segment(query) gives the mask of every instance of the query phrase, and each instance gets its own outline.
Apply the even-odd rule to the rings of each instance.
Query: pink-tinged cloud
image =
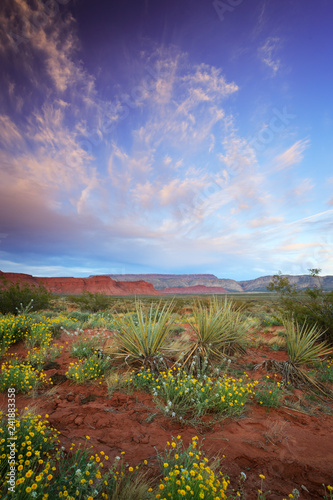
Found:
[[[309,147],[310,143],[309,139],[304,139],[296,142],[291,147],[281,154],[276,157],[274,162],[275,166],[274,167],[276,171],[279,171],[287,169],[294,165],[295,165],[301,162],[304,156],[303,154],[305,150]]]
[[[250,223],[250,227],[255,228],[265,227],[270,226],[274,226],[279,224],[283,222],[283,217],[278,217],[280,216],[274,217],[270,217],[266,216],[258,219],[253,219]]]

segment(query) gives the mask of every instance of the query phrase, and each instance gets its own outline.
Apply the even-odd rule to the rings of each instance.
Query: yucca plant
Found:
[[[302,384],[306,384],[318,389],[322,392],[327,392],[324,386],[316,381],[313,377],[306,372],[302,365],[312,364],[319,361],[323,356],[327,356],[333,352],[333,348],[328,346],[325,341],[321,341],[321,337],[325,333],[315,325],[309,325],[305,322],[301,325],[291,317],[283,319],[283,323],[285,330],[286,340],[286,344],[288,355],[288,361],[278,362],[274,360],[268,360],[256,366],[261,366],[264,364],[266,368],[282,374],[286,383],[291,383],[295,386]]]
[[[137,302],[134,315],[130,314],[122,317],[117,317],[115,321],[118,332],[115,336],[114,345],[116,352],[116,357],[124,359],[128,363],[139,363],[146,368],[157,370],[159,366],[163,365],[163,361],[168,352],[169,335],[173,325],[175,318],[172,313],[173,303],[166,304],[162,307],[161,301],[156,307],[156,304],[152,304],[146,313],[142,304]]]
[[[310,326],[305,323],[301,326],[297,322],[292,319],[287,319],[283,321],[286,334],[286,341],[289,360],[291,362],[297,366],[317,362],[320,358],[333,352],[333,348],[327,346],[326,342],[318,342],[324,333],[323,331],[318,329],[317,325]]]
[[[193,311],[194,320],[190,322],[195,334],[195,340],[187,350],[183,353],[182,358],[184,365],[195,364],[200,371],[201,367],[214,359],[220,359],[236,352],[245,352],[245,348],[247,341],[247,331],[249,327],[248,322],[243,318],[241,310],[234,311],[232,302],[225,299],[221,304],[215,296],[210,301],[207,309],[199,300],[196,304]]]

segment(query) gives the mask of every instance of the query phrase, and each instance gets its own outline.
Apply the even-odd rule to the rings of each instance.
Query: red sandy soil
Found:
[[[85,292],[95,293],[99,293],[107,295],[133,295],[137,294],[158,295],[158,291],[154,289],[153,285],[144,281],[138,281],[128,282],[116,281],[107,276],[97,276],[86,278],[60,277],[35,277],[27,274],[15,273],[4,273],[0,270],[0,276],[10,283],[18,283],[24,285],[44,286],[50,293],[79,295]]]
[[[93,446],[95,452],[104,451],[112,460],[125,450],[125,459],[131,465],[136,465],[146,459],[153,474],[158,475],[155,446],[160,452],[164,449],[168,440],[180,434],[186,446],[196,434],[202,440],[206,456],[210,458],[225,455],[220,470],[229,475],[232,486],[236,489],[240,473],[245,472],[247,476],[244,488],[248,500],[257,499],[257,490],[260,485],[259,474],[265,474],[264,491],[272,491],[266,498],[274,500],[285,498],[296,487],[304,500],[324,498],[322,483],[333,485],[332,471],[333,457],[333,415],[321,414],[319,406],[316,416],[297,411],[287,406],[302,399],[302,391],[294,390],[282,407],[268,411],[253,401],[249,406],[245,414],[238,418],[227,418],[210,426],[192,427],[180,424],[163,416],[147,393],[136,391],[131,394],[118,392],[108,395],[105,383],[90,382],[80,386],[67,381],[55,386],[49,395],[41,390],[34,398],[17,394],[16,401],[19,410],[27,406],[34,406],[43,417],[48,414],[50,424],[60,431],[61,443],[68,451],[72,442],[76,444],[84,442],[87,434],[91,439],[86,443]],[[285,351],[272,351],[266,346],[261,346],[257,349],[251,349],[246,356],[233,360],[231,367],[243,369],[250,363],[258,363],[269,358],[279,360],[287,359]],[[57,360],[59,368],[44,372],[49,376],[64,375],[70,361],[75,361],[65,349],[73,342],[73,337],[63,334],[56,342],[64,346],[62,355]],[[10,350],[22,356],[26,354],[26,348],[21,343]],[[245,372],[252,378],[260,379],[266,372],[262,370]],[[6,394],[0,394],[0,408],[6,409]],[[111,331],[102,334],[111,337]]]
[[[218,287],[208,287],[204,285],[196,285],[194,286],[187,286],[179,288],[173,287],[175,288],[165,288],[158,291],[162,294],[211,294],[217,294],[228,293],[228,292],[225,288],[217,286]]]

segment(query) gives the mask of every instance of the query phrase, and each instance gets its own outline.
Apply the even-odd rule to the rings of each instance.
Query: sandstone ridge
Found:
[[[0,279],[3,278],[9,283],[18,283],[23,285],[44,286],[49,292],[57,294],[76,295],[80,295],[86,292],[95,293],[100,293],[106,295],[154,295],[158,294],[153,285],[142,280],[137,280],[132,282],[128,281],[116,281],[105,275],[86,278],[60,277],[35,277],[27,274],[17,273],[5,273],[0,271]]]

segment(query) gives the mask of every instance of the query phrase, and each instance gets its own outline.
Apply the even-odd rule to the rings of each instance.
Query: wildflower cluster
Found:
[[[81,449],[80,444],[73,453],[67,455],[63,447],[59,447],[59,432],[52,428],[47,420],[41,420],[41,415],[35,416],[30,412],[20,417],[18,415],[15,421],[16,431],[15,449],[16,465],[16,480],[14,497],[20,500],[35,498],[44,500],[64,497],[68,500],[73,500],[77,498],[84,498],[90,500],[97,497],[105,487],[101,470],[108,458],[102,450],[99,454],[91,455],[91,449]],[[7,475],[9,468],[8,460],[9,456],[7,447],[9,434],[4,414],[0,411],[0,498],[8,499],[8,492]],[[73,443],[70,452],[75,448]]]
[[[49,483],[53,478],[56,469],[51,459],[51,451],[59,442],[58,437],[59,433],[49,425],[47,420],[42,421],[40,415],[36,416],[29,412],[27,414],[16,418],[15,422],[16,430],[15,450],[16,464],[16,473],[15,498],[22,499],[34,497],[43,498],[43,492],[47,490]],[[6,476],[9,469],[8,458],[9,458],[7,445],[9,441],[9,433],[4,414],[0,411],[0,456],[1,460],[0,471],[1,484],[0,489],[0,494],[1,498],[7,498],[8,488]]]
[[[58,346],[54,345],[54,346],[45,345],[40,348],[34,348],[27,353],[26,359],[31,365],[39,370],[41,370],[46,362],[53,362],[56,358],[60,356],[63,346]]]
[[[259,385],[256,391],[255,397],[258,403],[263,406],[269,408],[278,407],[280,404],[282,393],[282,387],[280,382],[273,380],[277,376],[275,373],[274,377],[270,378],[267,374],[265,381]]]
[[[0,391],[4,391],[10,387],[14,388],[19,392],[31,393],[29,391],[36,389],[41,385],[48,382],[52,384],[51,379],[47,379],[45,374],[41,373],[28,363],[21,363],[17,358],[12,358],[12,359],[1,364],[0,381]]]
[[[131,372],[130,380],[136,387],[146,389],[158,398],[158,402],[161,398],[165,403],[161,409],[168,415],[182,419],[190,412],[194,412],[196,416],[201,416],[210,412],[224,413],[228,415],[233,415],[241,413],[249,396],[253,395],[255,386],[258,382],[249,382],[248,375],[244,374],[244,378],[236,379],[225,374],[213,379],[205,374],[196,378],[179,367],[175,367],[167,372],[161,372],[158,376],[154,375],[151,371],[142,369],[137,373]]]
[[[63,325],[73,328],[77,320],[73,318],[68,318],[65,316],[60,316],[52,318],[39,315],[35,317],[32,315],[24,314],[20,314],[16,316],[10,314],[4,316],[0,314],[0,355],[4,354],[10,347],[21,340],[24,340],[29,348],[33,348],[36,346],[41,346],[43,347],[50,344],[52,336],[58,329],[63,329]]]
[[[70,449],[70,454],[66,453],[63,448],[59,449],[55,457],[57,471],[54,480],[50,485],[48,491],[48,499],[63,498],[67,500],[73,500],[78,498],[92,500],[100,495],[101,491],[105,488],[102,472],[102,468],[108,464],[104,463],[110,459],[102,450],[99,454],[91,455],[91,449],[82,448],[80,443],[77,448],[73,442]]]
[[[59,315],[55,317],[47,317],[43,314],[42,319],[42,320],[45,324],[52,332],[54,335],[65,328],[71,329],[75,329],[77,327],[78,319],[70,317],[68,317],[64,315]]]
[[[85,360],[81,360],[77,362],[70,363],[66,376],[70,379],[79,384],[81,384],[88,380],[95,380],[99,378],[104,377],[104,373],[109,366],[109,360],[100,358],[95,354],[94,355]]]
[[[45,323],[41,322],[31,324],[29,335],[28,333],[25,337],[25,342],[29,348],[33,348],[37,345],[41,346],[45,346],[50,344],[52,337],[51,332],[49,328]]]
[[[5,316],[0,315],[0,354],[4,354],[10,347],[12,345],[16,343],[28,335],[30,331],[33,320],[29,316],[25,315],[21,315],[15,316],[10,314]]]
[[[183,451],[181,437],[177,435],[177,439],[168,444],[169,448],[167,449],[164,457],[159,456],[159,458],[163,472],[163,478],[160,482],[159,487],[160,492],[155,497],[160,500],[166,500],[170,498],[177,500],[189,498],[194,499],[205,499],[209,500],[228,499],[227,490],[230,482],[223,476],[221,472],[217,474],[208,464],[209,461],[197,447],[197,437],[192,438],[192,442],[186,451]],[[161,458],[165,461],[161,463]]]

